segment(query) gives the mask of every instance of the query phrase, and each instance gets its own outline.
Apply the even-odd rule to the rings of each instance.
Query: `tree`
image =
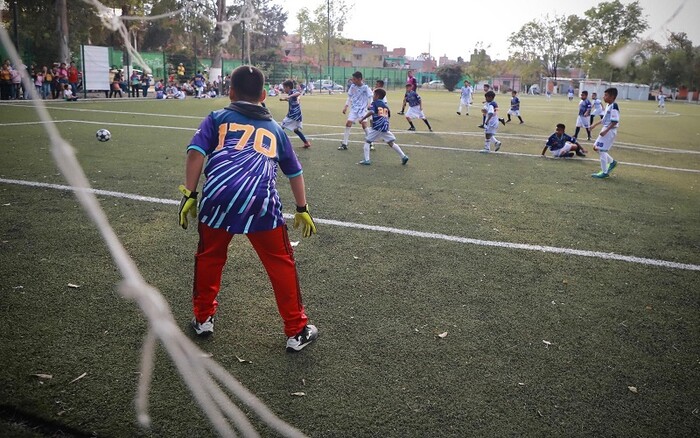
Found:
[[[330,0],[327,2],[322,2],[314,9],[312,14],[307,8],[303,8],[298,12],[297,17],[300,24],[300,35],[305,48],[306,53],[317,58],[320,64],[326,63],[330,65],[333,58],[333,53],[337,51],[337,44],[341,37],[341,32],[347,20],[349,9],[344,0]]]
[[[524,62],[537,63],[548,76],[557,77],[559,68],[563,58],[570,52],[573,37],[571,29],[578,26],[578,18],[574,16],[565,17],[556,15],[552,18],[546,15],[542,20],[535,19],[522,26],[520,30],[512,34],[508,39],[511,49],[517,58]]]
[[[461,65],[457,64],[450,64],[445,66],[440,66],[436,71],[437,76],[442,80],[446,89],[451,92],[456,88],[456,86],[461,79],[464,73]]]
[[[493,75],[493,71],[491,59],[483,47],[483,43],[479,41],[470,58],[470,60],[464,70],[473,80],[475,84],[485,79],[489,78]]]
[[[607,56],[626,44],[638,41],[641,33],[647,29],[648,25],[638,1],[625,5],[618,0],[600,3],[597,7],[591,8],[584,13],[587,24],[585,32],[580,34],[581,49],[584,53],[583,59],[586,66],[592,75],[617,80],[616,75],[620,75],[620,70],[612,67],[607,61]]]

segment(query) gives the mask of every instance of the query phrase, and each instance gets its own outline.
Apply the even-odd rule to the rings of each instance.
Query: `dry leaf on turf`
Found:
[[[252,363],[252,361],[246,360],[241,358],[237,356],[235,356],[239,363]]]
[[[300,242],[298,241],[291,241],[290,244],[293,248],[294,247],[298,246]]]
[[[36,374],[32,374],[32,376],[38,377],[40,379],[52,379],[53,376],[49,374],[37,373]]]
[[[307,395],[303,392],[294,392],[289,395],[300,397]]]
[[[70,288],[76,288],[76,289],[80,287],[81,286],[74,284],[70,283],[69,282],[67,286]]]
[[[638,394],[638,391],[636,387],[632,386],[628,386],[628,388],[631,392],[636,394],[637,392]]]
[[[548,341],[544,340],[542,342],[547,346],[553,345],[552,344],[552,343]]]
[[[445,338],[448,334],[448,332],[447,331],[437,335],[437,337],[441,338]]]
[[[74,379],[70,382],[68,383],[73,383],[83,378],[87,375],[87,372],[85,372],[79,376],[78,377]]]

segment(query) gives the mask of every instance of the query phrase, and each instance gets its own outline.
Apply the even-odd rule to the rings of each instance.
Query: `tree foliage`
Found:
[[[516,57],[524,62],[537,63],[548,76],[557,77],[562,60],[571,51],[573,36],[573,31],[579,24],[576,16],[567,17],[556,15],[550,18],[548,14],[541,20],[536,19],[527,23],[518,31],[512,34],[508,40]]]
[[[470,60],[464,70],[473,80],[477,83],[492,76],[494,72],[491,59],[483,47],[483,43],[479,42],[470,58]]]
[[[341,36],[342,30],[348,19],[350,8],[343,0],[331,0],[327,2],[322,1],[312,12],[307,8],[300,9],[297,15],[300,27],[299,31],[304,49],[304,54],[310,58],[317,59],[322,63],[329,63],[329,57],[334,60],[334,54],[346,52],[348,46]]]
[[[436,71],[437,76],[442,80],[446,89],[451,92],[456,88],[456,86],[461,79],[464,74],[461,64],[448,64],[450,65],[440,66]]]

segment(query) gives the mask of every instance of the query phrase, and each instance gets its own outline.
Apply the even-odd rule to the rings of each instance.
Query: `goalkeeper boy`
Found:
[[[192,325],[197,335],[208,335],[212,333],[223,269],[226,262],[228,245],[235,234],[244,234],[248,238],[268,273],[287,337],[286,350],[290,352],[299,351],[318,337],[317,327],[308,323],[301,297],[298,274],[276,185],[277,165],[289,180],[296,205],[294,228],[301,226],[304,238],[316,233],[316,228],[307,206],[302,168],[284,131],[273,119],[269,111],[259,104],[266,98],[264,88],[265,78],[261,71],[253,66],[241,66],[232,73],[230,81],[230,106],[211,113],[203,120],[187,148],[185,184],[179,188],[183,195],[179,210],[179,224],[186,229],[190,218],[197,218],[197,186],[203,169],[205,177],[199,209],[198,222],[199,243],[195,256],[194,282],[192,299],[194,314]]]

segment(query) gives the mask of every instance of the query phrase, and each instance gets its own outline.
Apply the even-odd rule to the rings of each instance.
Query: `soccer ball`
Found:
[[[106,129],[99,129],[96,133],[96,138],[101,142],[105,142],[111,139],[111,132]]]

